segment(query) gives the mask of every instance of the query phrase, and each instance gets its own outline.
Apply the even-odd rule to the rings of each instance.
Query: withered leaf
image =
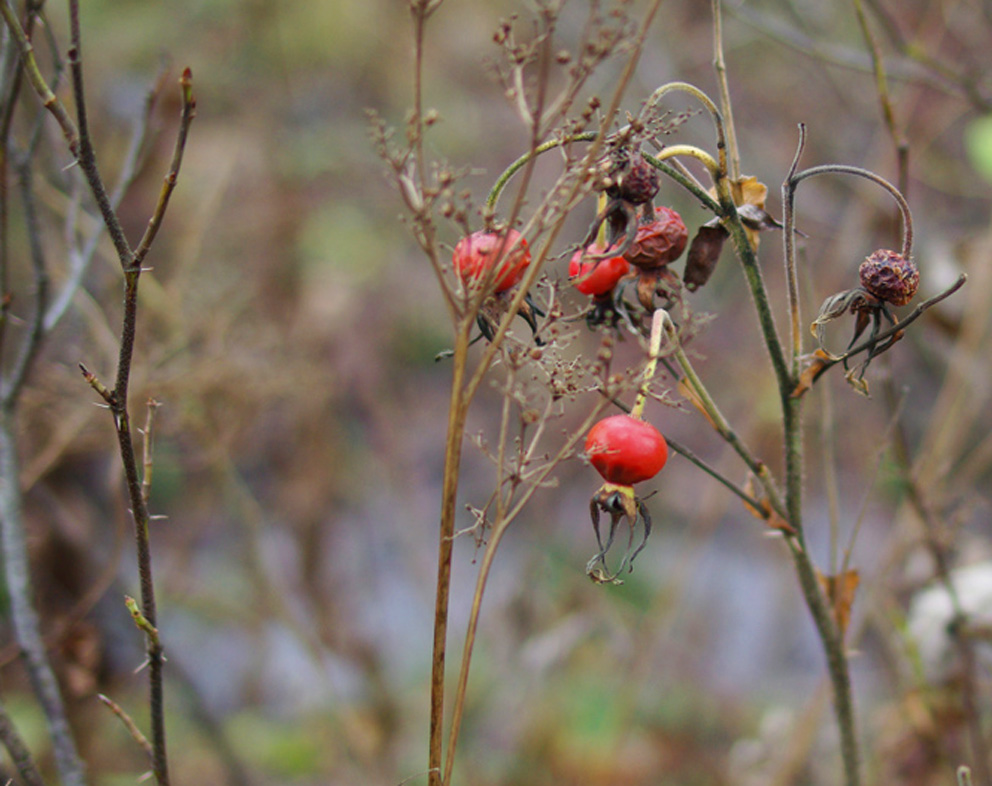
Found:
[[[860,580],[858,570],[848,570],[838,575],[832,576],[823,574],[817,571],[817,577],[830,604],[834,617],[842,636],[845,634],[850,620],[851,609]]]
[[[737,206],[752,205],[763,209],[768,191],[767,186],[759,181],[755,176],[745,176],[731,183],[731,193]]]
[[[738,214],[745,227],[757,231],[771,229],[782,229],[782,224],[770,214],[762,208],[755,205],[747,204],[738,206]]]
[[[800,374],[799,381],[789,397],[798,398],[807,392],[813,385],[822,373],[835,362],[835,358],[827,352],[818,348],[809,358],[806,366]]]
[[[756,507],[746,500],[742,500],[745,509],[755,517],[764,521],[767,527],[772,530],[789,535],[795,535],[796,531],[788,521],[773,509],[767,496],[758,491],[754,475],[749,473],[743,488],[746,494],[759,503],[759,507]]]
[[[700,226],[690,245],[683,277],[685,285],[689,291],[695,291],[709,280],[719,259],[724,243],[729,235],[728,231],[716,219]]]
[[[759,500],[759,495],[756,491],[756,485],[754,473],[748,473],[743,489],[746,494],[755,500]],[[761,519],[765,519],[765,511],[758,508],[746,501],[743,501],[744,507],[755,517]],[[761,501],[766,505],[768,500]]]
[[[760,243],[759,230],[769,227],[755,225],[755,220],[762,215],[768,216],[764,209],[768,191],[767,187],[754,176],[745,176],[731,183],[731,192],[750,244],[756,252]]]

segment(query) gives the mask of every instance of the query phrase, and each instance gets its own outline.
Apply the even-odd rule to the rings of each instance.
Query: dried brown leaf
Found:
[[[818,571],[817,576],[823,590],[830,604],[834,617],[842,636],[846,632],[850,619],[851,609],[860,580],[858,570],[848,570],[838,575],[832,576],[823,574]]]
[[[760,507],[756,507],[747,501],[742,500],[745,509],[755,517],[764,521],[768,528],[786,534],[795,535],[796,531],[789,522],[773,509],[769,500],[759,489],[754,475],[749,473],[743,488],[746,494],[759,503]]]
[[[731,192],[746,233],[753,249],[757,251],[760,241],[759,230],[769,227],[757,225],[761,223],[760,216],[764,215],[771,218],[764,210],[764,206],[768,191],[767,187],[754,176],[745,176],[731,183]]]
[[[768,192],[767,186],[759,181],[755,176],[745,176],[731,183],[731,192],[735,202],[738,206],[751,205],[763,209]]]
[[[835,362],[835,358],[823,349],[817,349],[809,358],[806,366],[800,374],[799,382],[789,396],[797,398],[805,394],[813,385],[822,373]]]
[[[724,244],[730,233],[717,221],[712,221],[700,226],[690,245],[683,277],[686,288],[690,291],[695,291],[709,280],[717,264]]]

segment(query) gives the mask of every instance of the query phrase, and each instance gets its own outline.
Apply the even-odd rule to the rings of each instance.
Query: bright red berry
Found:
[[[505,291],[520,281],[531,261],[531,256],[527,242],[518,231],[511,229],[503,233],[479,231],[461,239],[455,246],[453,254],[453,265],[465,285],[478,285],[495,265],[499,265],[494,275],[493,287],[495,292]]]
[[[624,257],[618,256],[601,259],[590,259],[588,255],[600,255],[605,251],[602,245],[596,243],[586,249],[580,249],[572,257],[569,264],[569,276],[576,289],[583,294],[596,296],[605,295],[613,289],[619,280],[629,272],[630,266]]]
[[[644,269],[652,269],[664,266],[678,258],[684,250],[688,241],[687,229],[680,215],[669,207],[655,207],[655,219],[638,227],[634,241],[624,256],[631,264]]]
[[[646,422],[625,414],[606,417],[595,424],[588,434],[585,444],[585,452],[592,464],[607,482],[626,486],[652,478],[664,467],[668,457],[668,448],[665,439],[655,427]]]
[[[912,259],[908,259],[894,251],[882,249],[874,252],[863,261],[859,269],[859,274],[862,285],[868,292],[880,300],[899,306],[906,305],[914,296],[918,288],[920,279],[918,267]]]

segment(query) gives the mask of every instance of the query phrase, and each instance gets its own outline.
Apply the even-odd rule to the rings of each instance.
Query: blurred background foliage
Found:
[[[447,316],[431,272],[399,218],[401,206],[368,139],[366,107],[401,126],[411,100],[412,25],[402,1],[184,0],[167,3],[89,1],[82,8],[86,78],[100,161],[111,174],[130,124],[164,59],[170,84],[186,64],[193,70],[199,106],[179,186],[143,282],[139,344],[132,388],[137,421],[147,396],[158,400],[152,505],[160,622],[168,656],[170,753],[176,784],[387,784],[423,782],[438,510],[449,367],[433,358],[451,341]],[[726,492],[678,457],[654,483],[657,533],[624,587],[596,588],[582,570],[595,548],[586,505],[599,480],[588,466],[570,461],[509,532],[487,595],[455,781],[463,785],[834,783],[838,772],[822,656],[783,550]],[[929,315],[870,373],[877,395],[860,399],[834,373],[809,396],[808,526],[820,565],[829,565],[831,519],[844,543],[861,520],[851,562],[862,572],[852,639],[859,718],[872,780],[908,784],[947,783],[962,754],[961,727],[940,675],[923,681],[904,630],[911,595],[932,576],[891,450],[894,405],[879,392],[889,374],[901,400],[897,415],[937,506],[952,524],[960,564],[988,558],[991,457],[989,406],[989,132],[992,12],[983,0],[876,0],[867,4],[889,71],[897,124],[906,138],[924,298],[969,271],[969,287]],[[144,767],[141,753],[94,695],[104,691],[144,721],[140,644],[120,597],[136,590],[129,523],[110,423],[76,370],[79,361],[105,376],[114,370],[120,283],[113,253],[106,253],[45,351],[22,406],[24,466],[39,595],[47,626],[77,619],[55,650],[95,785],[131,784]],[[726,4],[725,49],[745,172],[769,184],[771,213],[780,212],[778,189],[795,152],[798,122],[809,126],[804,164],[849,163],[897,178],[895,149],[883,123],[864,40],[849,4],[762,0]],[[532,12],[518,0],[447,0],[428,28],[425,102],[441,114],[428,140],[431,154],[469,172],[462,185],[480,202],[495,177],[528,143],[491,72],[492,34],[501,17]],[[776,470],[778,400],[738,267],[728,254],[693,306],[714,318],[691,349],[729,419]],[[829,294],[853,285],[858,262],[872,249],[897,244],[890,202],[861,183],[819,179],[798,193],[808,314]],[[624,104],[630,110],[664,81],[688,80],[715,96],[709,3],[664,2]],[[169,153],[179,99],[170,86],[156,115],[157,149],[121,211],[132,238],[145,227]],[[743,468],[696,414],[658,407],[648,417],[736,480]],[[451,641],[456,658],[474,580],[474,542],[466,536],[457,542]],[[13,714],[34,746],[44,748],[44,731],[10,651],[3,674]],[[483,505],[495,476],[484,455],[466,448],[463,502]],[[484,433],[496,423],[498,391],[483,393],[471,413],[469,431]],[[766,234],[761,252],[771,289],[782,293],[779,238]],[[709,216],[671,185],[662,192],[693,230]],[[587,3],[571,2],[559,26],[562,48],[576,42]],[[697,114],[673,138],[712,147],[708,119]],[[609,60],[592,80],[591,91],[607,96],[624,63]],[[591,202],[574,217],[574,243],[593,216]],[[47,9],[60,41],[67,40],[61,6]],[[80,619],[78,600],[95,599]],[[564,282],[562,263],[546,273]]]

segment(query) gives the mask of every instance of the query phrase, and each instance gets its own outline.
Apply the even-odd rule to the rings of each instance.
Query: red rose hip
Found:
[[[531,261],[531,256],[527,242],[518,231],[510,229],[505,234],[486,231],[479,231],[463,238],[456,244],[453,254],[453,262],[454,268],[464,283],[469,286],[478,286],[495,266],[499,266],[493,275],[493,285],[495,293],[505,291],[520,281]]]
[[[592,464],[605,480],[610,483],[627,486],[652,478],[664,467],[668,457],[667,443],[659,431],[649,423],[625,414],[619,414],[602,419],[589,431],[585,444],[585,452]]]
[[[572,257],[569,264],[569,276],[576,289],[583,294],[597,296],[604,295],[611,291],[616,285],[630,270],[630,265],[624,257],[618,256],[601,259],[591,259],[588,255],[601,255],[604,251],[603,247],[597,243],[584,250],[580,249]]]

